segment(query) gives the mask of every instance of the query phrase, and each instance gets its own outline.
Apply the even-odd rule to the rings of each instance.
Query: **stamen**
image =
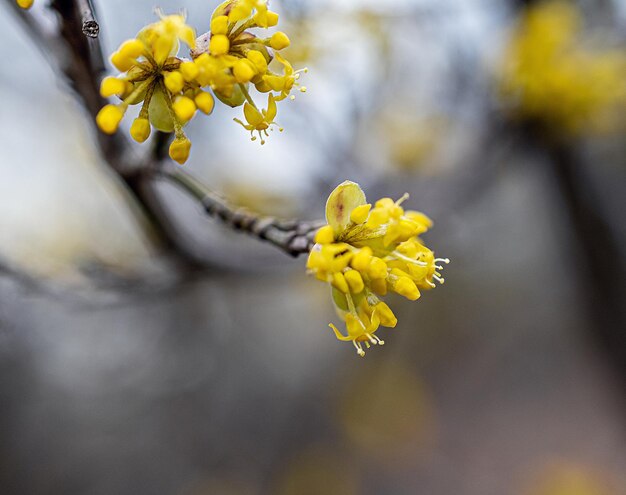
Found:
[[[400,204],[409,198],[409,194],[407,193],[403,193],[405,194],[394,203],[399,206]]]
[[[421,266],[426,266],[429,265],[425,262],[414,259],[411,258],[403,254],[396,250],[393,250],[391,254],[397,258],[409,263],[415,264]]]
[[[378,343],[379,342],[375,339],[374,339],[372,335],[368,333],[365,333],[365,335],[373,345],[377,345]]]
[[[356,316],[359,322],[361,322],[360,318],[358,318],[358,314],[357,314],[355,305],[352,297],[349,291],[346,295],[349,311],[355,316]]]
[[[377,340],[379,346],[380,344],[381,346],[385,344],[386,343],[377,336],[375,335],[372,336]]]
[[[433,278],[439,282],[440,284],[444,284],[445,280],[445,279],[436,274],[433,274]]]
[[[362,348],[360,344],[359,344],[355,341],[353,341],[353,344],[356,349],[357,353],[360,357],[364,357],[365,356],[365,352]]]
[[[447,264],[451,263],[449,262],[451,261],[447,258],[436,258],[435,257],[434,262],[439,262]]]

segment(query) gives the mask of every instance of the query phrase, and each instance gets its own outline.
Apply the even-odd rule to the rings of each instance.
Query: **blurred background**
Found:
[[[0,6],[0,150],[0,492],[4,494],[317,495],[387,494],[470,495],[626,495],[626,300],[624,266],[626,238],[626,1],[541,2],[492,0],[280,1],[271,2],[292,42],[287,54],[296,68],[307,66],[306,93],[280,106],[278,120],[286,129],[262,147],[230,120],[241,112],[220,105],[210,118],[194,119],[187,131],[194,144],[187,167],[230,200],[270,214],[321,219],[327,194],[345,178],[360,182],[370,199],[411,193],[407,206],[428,213],[436,227],[423,237],[427,245],[453,262],[445,269],[446,284],[415,302],[392,300],[399,326],[381,331],[386,344],[359,360],[350,346],[337,342],[326,323],[337,322],[326,286],[305,276],[304,263],[205,218],[195,203],[166,183],[158,191],[209,268],[193,277],[182,275],[150,244],[128,194],[100,158],[87,117],[5,3]],[[108,53],[153,19],[153,0],[97,2],[102,41]],[[203,33],[215,5],[207,1],[159,1],[166,13],[186,8],[190,24]],[[35,13],[44,14],[44,1],[36,1]]]

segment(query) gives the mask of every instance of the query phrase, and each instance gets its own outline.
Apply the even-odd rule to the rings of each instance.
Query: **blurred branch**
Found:
[[[59,70],[76,93],[80,102],[87,111],[103,157],[110,168],[119,176],[142,210],[143,216],[150,222],[149,237],[167,253],[173,255],[190,267],[206,265],[207,261],[200,258],[190,246],[190,240],[181,234],[179,226],[173,219],[169,210],[157,193],[155,178],[164,177],[175,183],[201,203],[208,214],[219,219],[226,225],[271,243],[293,256],[309,251],[313,244],[313,235],[321,224],[317,222],[286,221],[264,216],[257,216],[246,210],[230,206],[199,181],[188,174],[181,171],[167,161],[167,148],[171,135],[159,132],[155,133],[150,154],[143,159],[138,159],[126,138],[120,134],[107,135],[99,131],[95,123],[96,114],[108,102],[99,94],[99,83],[105,71],[103,52],[100,41],[97,37],[99,30],[91,0],[52,0],[51,6],[58,14],[58,32],[47,33],[32,13],[18,8],[13,0],[6,0],[15,11],[36,43],[54,67]]]
[[[545,143],[552,164],[551,171],[566,210],[576,242],[578,258],[577,265],[580,269],[581,278],[580,289],[588,305],[596,335],[617,364],[622,378],[626,379],[626,308],[626,271],[620,248],[619,241],[609,220],[602,212],[602,202],[593,187],[593,183],[586,176],[583,165],[571,146],[556,142]]]
[[[164,166],[159,171],[160,175],[186,192],[200,203],[208,215],[221,221],[227,226],[272,244],[292,256],[308,253],[314,245],[314,235],[319,228],[324,225],[325,221],[308,221],[279,219],[274,217],[255,214],[247,209],[231,205],[190,174],[175,166]]]

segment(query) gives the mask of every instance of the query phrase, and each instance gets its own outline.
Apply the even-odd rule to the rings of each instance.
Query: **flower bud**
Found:
[[[184,137],[177,137],[171,144],[169,148],[169,154],[170,158],[182,165],[186,162],[189,156],[191,146],[191,142],[187,138],[183,136]]]

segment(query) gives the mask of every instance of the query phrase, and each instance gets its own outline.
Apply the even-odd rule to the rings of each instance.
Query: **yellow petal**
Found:
[[[195,40],[196,38],[194,29],[189,26],[184,25],[186,26],[182,27],[178,34],[180,39],[188,45],[192,50],[195,46]]]
[[[248,123],[255,127],[260,124],[264,121],[263,115],[255,108],[247,102],[246,102],[244,106],[244,115]]]
[[[341,341],[349,341],[354,340],[348,336],[348,337],[345,336],[340,333],[336,326],[331,323],[330,322],[329,326],[334,332],[337,339]]]
[[[277,111],[277,107],[274,96],[270,94],[268,97],[268,106],[267,110],[265,114],[266,120],[269,123],[273,122],[274,118],[276,117]]]
[[[285,87],[285,78],[281,76],[269,75],[264,77],[264,81],[268,84],[273,91],[282,91]]]
[[[387,304],[381,301],[375,305],[376,314],[379,316],[380,323],[385,327],[394,328],[397,323],[397,318]]]

